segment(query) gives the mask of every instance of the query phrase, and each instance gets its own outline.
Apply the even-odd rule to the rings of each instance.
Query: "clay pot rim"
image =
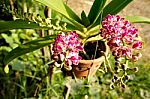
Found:
[[[86,63],[84,62],[89,63],[90,63],[94,61],[95,62],[99,62],[97,61],[101,60],[105,58],[104,56],[100,56],[100,57],[95,59],[89,60],[80,60],[80,63]]]
[[[90,63],[94,61],[95,62],[97,62],[101,60],[105,59],[105,56],[100,56],[100,57],[95,59],[87,60],[84,59],[80,60],[80,63],[86,63],[84,62],[89,63]],[[109,50],[109,48],[106,42],[105,41],[106,51],[104,52],[106,56],[107,54],[108,56]]]

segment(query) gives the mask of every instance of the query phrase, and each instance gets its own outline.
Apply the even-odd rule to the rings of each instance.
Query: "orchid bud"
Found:
[[[114,89],[115,88],[114,83],[111,83],[110,85],[110,89]]]
[[[114,68],[116,72],[119,68],[117,66],[114,67]]]
[[[137,53],[137,57],[140,59],[142,56],[142,54],[141,53]]]
[[[123,89],[126,88],[126,85],[122,82],[121,81],[120,85]]]
[[[65,66],[65,69],[69,71],[73,70],[72,69],[72,66]]]
[[[121,66],[123,70],[127,70],[127,68],[128,68],[126,64],[121,64]]]
[[[87,99],[88,99],[88,95],[85,95],[84,98]]]
[[[62,65],[57,63],[58,62],[54,62],[54,64],[56,67],[60,67]]]
[[[132,61],[135,62],[139,59],[138,56],[134,55],[132,55]]]
[[[113,78],[116,80],[119,78],[115,75]]]
[[[116,66],[120,67],[120,65],[121,67],[120,62],[116,61],[115,63],[115,67]]]
[[[119,67],[115,66],[114,69],[117,73],[120,72],[121,69]]]
[[[116,80],[114,79],[112,79],[112,81],[114,84]]]
[[[64,30],[66,30],[67,24],[68,23],[64,23],[62,26]]]
[[[127,80],[133,80],[133,77],[130,75],[125,75],[124,79],[125,78]]]
[[[124,78],[125,80],[129,80],[129,76],[127,75],[125,75]]]
[[[55,20],[56,24],[55,22],[56,26],[59,26],[60,22],[60,19],[57,19]]]
[[[121,62],[123,58],[119,57],[115,57],[115,60],[119,62]]]
[[[135,68],[130,68],[128,69],[134,72],[138,72],[138,67],[133,67]]]

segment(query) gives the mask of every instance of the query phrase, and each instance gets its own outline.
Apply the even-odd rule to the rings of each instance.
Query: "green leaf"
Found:
[[[83,11],[82,10],[81,16],[82,22],[84,25],[85,26],[89,26],[90,25],[90,21],[89,20],[86,16],[85,12]]]
[[[66,27],[68,30],[77,29],[77,28],[73,26],[73,25],[68,22],[62,21],[60,21],[59,27],[57,26],[56,25],[56,20],[51,20],[51,26],[46,24],[46,22],[41,25],[35,22],[30,21],[26,20],[19,19],[12,21],[5,21],[1,20],[0,23],[0,32],[2,32],[14,29],[45,29],[49,30],[47,29],[51,30],[49,29],[53,30],[51,29],[55,30],[54,27],[55,25],[56,29],[58,27],[58,28],[63,27],[63,26],[66,22],[67,26]]]
[[[95,22],[97,20],[101,13],[106,2],[106,0],[95,0],[92,6],[88,15],[88,17],[90,21],[91,24]]]
[[[50,35],[52,36],[48,36],[41,38],[40,38],[36,40],[34,40],[32,41],[19,46],[8,53],[4,59],[4,64],[6,65],[11,61],[16,58],[27,53],[34,51],[45,46],[49,45],[54,42],[55,35]]]
[[[126,16],[125,18],[131,22],[134,23],[149,23],[150,25],[150,18],[145,17],[141,16]]]
[[[88,35],[88,39],[89,38],[95,35],[99,34],[99,31],[102,26],[100,25],[98,25],[88,30],[86,33]]]
[[[126,7],[129,3],[133,1],[134,0],[112,0],[110,3],[105,6],[103,10],[102,17],[99,16],[98,18],[92,27],[98,25],[99,25],[103,18],[107,16],[109,14],[114,15],[118,13]]]
[[[114,15],[118,13],[123,9],[131,2],[134,0],[113,0],[104,8],[103,13],[103,18],[109,14]]]
[[[104,38],[102,37],[101,36],[97,34],[96,36],[90,37],[90,38],[86,40],[86,42],[95,41],[102,40]]]
[[[1,19],[0,24],[0,32],[1,32],[14,29],[35,29],[40,28],[38,29],[43,28],[48,28],[46,27],[38,26],[40,25],[34,22],[32,22],[25,20],[18,19],[14,21],[2,21]]]
[[[69,7],[65,4],[64,4],[63,0],[34,0],[37,1],[45,5],[58,12],[66,18],[77,28],[82,31],[84,27],[85,26],[81,24],[81,20]]]

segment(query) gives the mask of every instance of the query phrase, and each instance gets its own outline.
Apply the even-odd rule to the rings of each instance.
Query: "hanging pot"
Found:
[[[76,77],[77,78],[86,78],[86,77],[95,75],[96,72],[103,62],[104,62],[105,58],[104,54],[107,55],[108,53],[108,46],[106,45],[107,44],[101,41],[98,42],[100,42],[99,47],[101,49],[97,49],[97,52],[95,53],[99,53],[100,56],[98,56],[100,57],[92,60],[80,60],[79,64],[77,65],[72,66],[72,71]],[[102,51],[105,53],[100,52]]]

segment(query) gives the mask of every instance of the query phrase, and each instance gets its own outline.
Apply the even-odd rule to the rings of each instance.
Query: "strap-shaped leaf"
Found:
[[[58,12],[66,18],[76,27],[80,30],[82,31],[84,27],[85,26],[81,24],[81,20],[69,7],[65,4],[64,4],[63,0],[34,0],[37,1],[45,5]]]
[[[106,2],[106,0],[95,0],[92,6],[88,15],[88,17],[90,21],[91,24],[95,22],[100,15]]]
[[[54,25],[57,29],[57,26],[55,26],[56,22],[56,20],[51,20],[51,27],[50,25],[46,25],[46,23],[45,23],[42,25],[39,24],[41,23],[38,23],[31,21],[19,19],[12,21],[5,21],[1,20],[0,23],[0,32],[2,32],[14,29],[50,29],[48,30],[52,29],[50,30],[55,30],[54,27]],[[68,29],[66,30],[70,30],[75,29],[73,30],[78,29],[71,24],[67,22],[60,21],[59,26],[58,28],[65,28],[63,27],[65,23],[67,24],[66,28]],[[62,29],[58,29],[60,30]]]
[[[132,1],[134,0],[113,0],[104,8],[103,13],[103,17],[108,16],[106,15],[110,14],[114,15],[118,13]]]
[[[54,42],[54,40],[56,36],[54,35],[50,35],[52,36],[43,37],[45,38],[40,38],[36,40],[34,40],[32,41],[19,46],[8,53],[4,59],[4,64],[6,65],[11,61],[16,58],[27,53],[34,51],[45,46],[49,45]]]
[[[110,3],[105,6],[102,13],[102,17],[99,16],[98,18],[92,27],[98,25],[99,25],[103,18],[107,16],[109,14],[114,15],[118,13],[124,8],[131,2],[134,0],[112,0]]]
[[[129,20],[130,22],[135,23],[149,23],[150,25],[150,18],[145,17],[141,16],[126,16],[125,18]]]
[[[1,19],[0,24],[0,32],[1,32],[14,29],[34,29],[41,28],[45,28],[47,27],[38,26],[40,25],[34,22],[32,22],[25,20],[18,19],[14,21],[2,21]]]
[[[82,11],[81,16],[82,22],[84,25],[85,26],[89,26],[90,24],[90,22],[84,11]]]

